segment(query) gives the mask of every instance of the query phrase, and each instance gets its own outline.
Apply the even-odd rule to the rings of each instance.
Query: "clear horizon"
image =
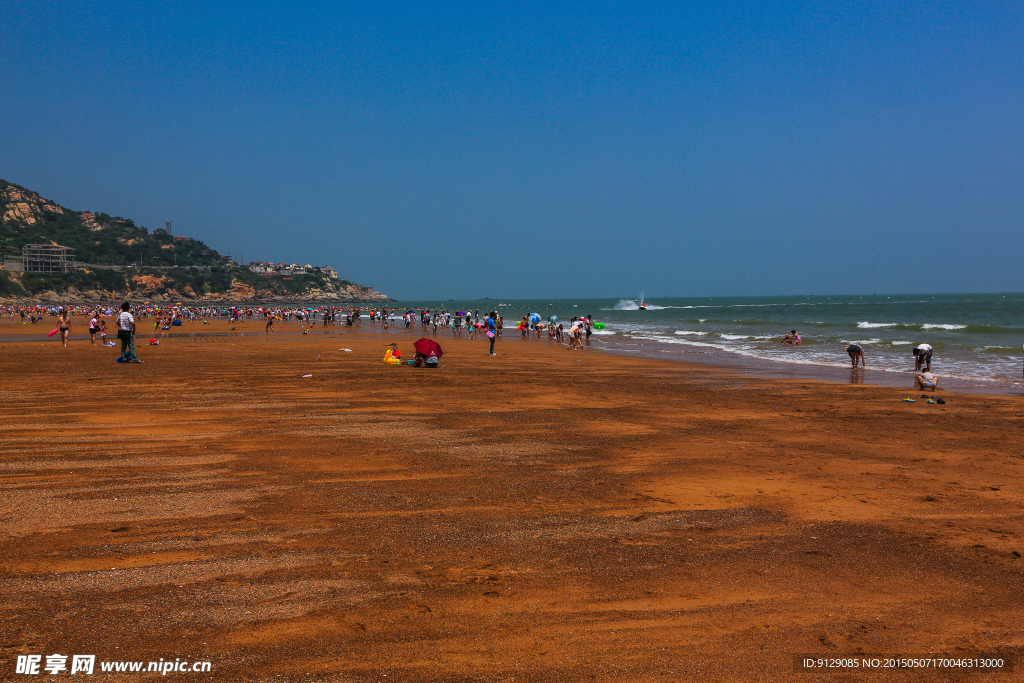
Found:
[[[1020,288],[1024,267],[1024,8],[1019,3],[875,4],[801,3],[771,6],[750,2],[632,5],[481,5],[449,7],[250,3],[69,4],[48,1],[8,7],[1,110],[7,133],[0,144],[0,176],[70,208],[123,215],[152,230],[171,220],[175,231],[238,258],[332,265],[342,277],[402,300],[491,297],[512,291],[517,298],[621,298],[623,291],[666,297],[789,296],[821,291],[840,296],[879,292],[1004,293]]]

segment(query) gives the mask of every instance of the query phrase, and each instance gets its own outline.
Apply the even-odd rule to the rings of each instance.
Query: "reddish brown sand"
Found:
[[[300,337],[291,324],[267,339],[259,322],[243,326],[259,335],[166,338],[160,347],[138,346],[145,365],[115,365],[116,350],[43,340],[46,326],[15,326],[6,320],[0,332],[40,338],[0,346],[0,523],[4,532],[0,569],[0,680],[30,680],[14,673],[17,654],[96,654],[99,660],[209,659],[211,674],[169,673],[166,681],[330,681],[1011,680],[1024,678],[1024,660],[1014,673],[908,671],[871,674],[794,674],[794,655],[838,656],[859,653],[1020,654],[1024,643],[1024,457],[1021,398],[944,394],[945,406],[900,402],[911,390],[747,379],[726,370],[565,350],[542,342],[500,341],[497,358],[486,356],[486,342],[438,336],[446,351],[439,371],[381,364],[385,342],[397,340],[408,358],[414,336],[401,330],[388,337],[339,327]],[[96,674],[87,680],[155,680],[158,675]],[[185,332],[225,331],[227,324],[186,325]]]

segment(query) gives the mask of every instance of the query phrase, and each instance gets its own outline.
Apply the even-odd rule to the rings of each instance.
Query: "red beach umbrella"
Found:
[[[428,357],[433,356],[440,358],[443,354],[441,347],[437,342],[431,339],[422,338],[413,343],[416,351]]]

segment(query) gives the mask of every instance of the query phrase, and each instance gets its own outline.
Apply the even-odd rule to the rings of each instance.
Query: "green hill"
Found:
[[[0,271],[0,297],[39,295],[45,293],[74,296],[94,293],[89,298],[142,295],[152,298],[191,298],[228,297],[245,299],[264,298],[335,298],[344,300],[366,299],[365,292],[349,281],[330,278],[318,269],[289,279],[264,277],[236,265],[200,240],[172,235],[162,228],[151,231],[134,223],[131,219],[99,212],[72,211],[15,184],[0,179],[0,257],[20,257],[26,244],[58,245],[74,249],[77,267],[67,273],[53,274]]]

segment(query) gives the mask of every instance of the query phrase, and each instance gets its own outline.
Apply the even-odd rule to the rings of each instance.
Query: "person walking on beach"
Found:
[[[850,355],[853,369],[856,369],[860,363],[866,369],[866,362],[862,348],[859,344],[852,343],[842,349]]]
[[[119,357],[120,362],[126,362],[143,363],[136,355],[134,340],[136,328],[135,320],[130,311],[131,306],[128,302],[124,302],[121,307],[122,310],[117,319],[118,330],[117,334],[121,342],[121,354]]]
[[[485,320],[486,334],[490,341],[490,355],[495,357],[494,346],[497,335],[497,324],[495,319],[497,315],[496,312],[492,311]]]
[[[70,330],[70,315],[67,308],[61,308],[58,313],[58,326],[62,344],[66,349]]]
[[[926,343],[921,343],[913,350],[913,354],[915,357],[915,372],[920,371],[924,366],[929,372],[933,350],[931,345]]]

